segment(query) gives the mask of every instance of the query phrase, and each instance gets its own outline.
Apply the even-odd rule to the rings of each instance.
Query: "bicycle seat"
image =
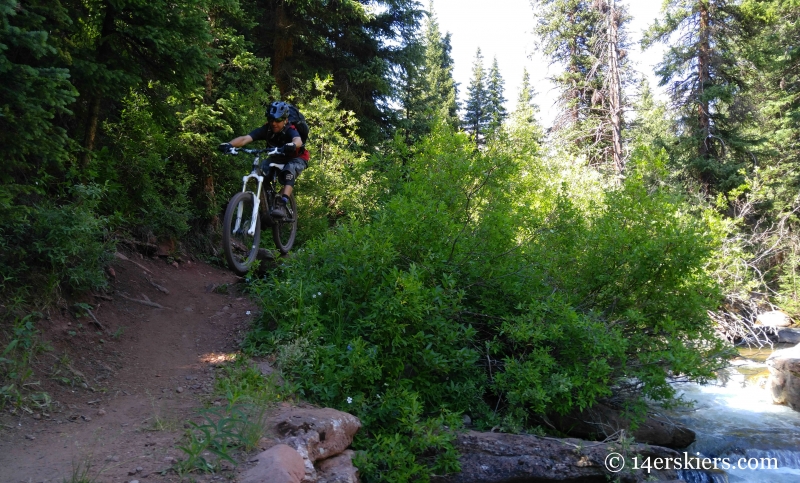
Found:
[[[271,163],[267,166],[272,167],[274,167],[280,170],[283,170],[285,164]]]

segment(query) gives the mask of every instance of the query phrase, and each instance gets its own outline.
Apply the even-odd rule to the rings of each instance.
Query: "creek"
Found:
[[[740,356],[712,385],[681,384],[675,385],[685,400],[697,401],[693,407],[670,410],[669,416],[697,432],[697,441],[684,451],[701,458],[727,458],[730,468],[725,471],[680,471],[680,477],[689,483],[722,482],[739,483],[800,483],[800,414],[786,406],[773,404],[767,383],[768,373],[765,361],[773,349],[766,347],[762,349],[741,349]],[[723,467],[723,461],[718,460],[718,468]],[[786,347],[775,345],[774,350]]]

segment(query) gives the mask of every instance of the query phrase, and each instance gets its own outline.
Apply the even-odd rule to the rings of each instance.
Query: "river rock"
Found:
[[[768,384],[771,390],[774,402],[778,404],[786,404],[796,411],[800,411],[800,344],[794,347],[775,351],[769,357],[766,362],[770,375]]]
[[[619,478],[621,482],[660,481],[677,479],[677,472],[673,470],[634,471],[624,469],[616,474],[605,469],[606,458],[613,453],[625,453],[629,460],[636,455],[642,462],[644,457],[680,458],[681,454],[671,449],[638,444],[629,445],[624,450],[612,443],[589,442],[577,439],[544,438],[530,435],[516,435],[500,433],[482,433],[473,431],[458,435],[456,442],[460,455],[461,472],[449,475],[431,477],[433,483],[507,483],[528,481],[540,483],[555,482],[569,482],[600,483]]]
[[[240,479],[240,483],[299,483],[303,480],[305,473],[304,460],[297,451],[285,444],[278,444],[256,456],[257,465],[243,473]]]
[[[796,344],[800,343],[800,329],[794,328],[781,328],[777,329],[776,338],[778,343],[785,343]]]
[[[761,313],[756,317],[755,325],[758,325],[768,327],[787,327],[791,325],[791,318],[785,312],[778,310],[769,311]]]
[[[680,424],[658,416],[650,415],[632,433],[628,430],[631,426],[630,420],[622,416],[621,411],[600,403],[596,403],[591,408],[587,408],[583,412],[562,416],[553,416],[552,420],[558,429],[569,436],[594,440],[604,440],[623,430],[630,433],[637,442],[677,449],[685,448],[695,441],[695,432]]]

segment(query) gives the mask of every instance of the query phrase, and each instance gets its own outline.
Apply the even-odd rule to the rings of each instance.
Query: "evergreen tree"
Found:
[[[70,81],[69,70],[58,67],[57,50],[48,31],[54,23],[65,25],[68,21],[67,12],[57,1],[31,1],[22,6],[15,0],[0,0],[0,96],[0,156],[4,160],[0,164],[0,181],[4,190],[22,191],[34,188],[30,183],[31,176],[48,162],[63,162],[67,159],[69,142],[66,131],[53,123],[58,114],[70,114],[69,107],[75,99],[77,94]],[[4,207],[9,199],[1,195],[0,207]],[[36,191],[42,192],[42,185]]]
[[[626,44],[625,25],[629,18],[614,0],[533,0],[533,5],[539,8],[539,21],[534,31],[539,35],[539,45],[552,63],[562,66],[563,71],[553,78],[560,92],[559,99],[561,110],[556,119],[554,129],[563,137],[570,141],[570,145],[592,165],[612,165],[617,173],[624,169],[622,131],[625,102],[622,92],[629,76],[624,53]]]
[[[522,80],[516,106],[513,114],[522,120],[527,123],[537,123],[535,116],[539,113],[539,106],[533,101],[536,94],[535,89],[530,82],[530,76],[526,68],[524,68],[523,73]]]
[[[428,18],[422,40],[409,45],[409,52],[414,52],[400,68],[401,75],[398,81],[403,120],[400,124],[405,133],[406,141],[410,144],[423,135],[430,132],[430,124],[436,119],[444,120],[456,130],[459,124],[456,98],[457,94],[455,82],[452,75],[453,63],[450,53],[450,34],[441,35],[431,1]]]
[[[780,0],[766,0],[745,3],[751,10],[760,7],[759,15],[767,21],[759,35],[752,37],[747,47],[747,57],[755,67],[750,71],[749,92],[752,97],[752,104],[759,107],[758,123],[751,126],[751,137],[764,137],[764,147],[757,151],[758,165],[778,172],[776,180],[789,185],[779,191],[794,202],[794,195],[800,187],[800,173],[796,170],[800,163],[800,49],[795,48],[800,42],[800,3]]]
[[[466,103],[463,123],[466,131],[472,135],[477,147],[482,145],[485,141],[492,118],[492,108],[488,90],[486,84],[486,76],[484,72],[483,59],[480,48],[478,48],[473,66],[473,74],[467,91],[468,95]]]
[[[517,99],[516,105],[509,117],[510,121],[510,125],[511,139],[517,141],[519,146],[526,147],[533,146],[537,147],[543,135],[543,131],[537,117],[539,112],[539,108],[534,101],[535,92],[533,87],[530,83],[530,77],[527,69],[524,69],[520,88]],[[531,139],[536,143],[530,143]]]
[[[428,92],[428,102],[438,110],[438,115],[456,129],[459,123],[458,115],[457,86],[453,77],[453,67],[454,63],[451,54],[451,33],[442,35],[433,9],[433,1],[431,0],[429,10],[429,16],[425,34],[425,81]]]
[[[282,97],[295,94],[313,77],[333,77],[335,91],[342,103],[343,108],[355,112],[361,120],[361,133],[367,142],[374,144],[386,137],[393,116],[390,102],[394,93],[391,76],[409,57],[407,50],[415,48],[413,39],[417,32],[423,12],[416,0],[393,0],[321,2],[317,0],[246,0],[246,9],[257,15],[258,27],[250,32],[258,55],[270,59],[274,77]]]
[[[499,129],[507,116],[507,112],[503,104],[506,100],[504,97],[504,81],[500,74],[496,56],[494,57],[488,78],[487,91],[491,119],[488,126],[488,133],[494,133]]]
[[[72,124],[71,137],[81,139],[84,152],[80,167],[85,171],[98,141],[98,131],[103,119],[115,115],[120,106],[120,102],[133,88],[142,88],[145,92],[147,86],[160,82],[185,93],[202,83],[203,75],[216,64],[209,31],[206,0],[156,0],[145,2],[130,0],[63,0],[71,15],[70,27],[58,31],[65,64],[70,70],[73,81],[80,94],[76,108],[77,123]]]
[[[596,10],[585,0],[533,0],[532,5],[539,11],[538,22],[533,31],[538,35],[538,45],[553,64],[561,65],[564,71],[552,79],[558,87],[560,111],[556,118],[554,128],[558,130],[569,127],[580,127],[585,120],[587,112],[591,107],[592,93],[594,89],[592,70],[594,63],[594,56],[592,52],[592,42],[599,20]]]
[[[663,19],[657,21],[650,27],[643,40],[643,46],[647,47],[657,42],[669,43],[669,47],[657,71],[663,85],[668,85],[673,104],[680,113],[680,131],[684,132],[683,140],[688,144],[686,158],[683,162],[687,169],[689,178],[699,182],[703,193],[709,195],[717,191],[726,191],[739,185],[742,180],[738,172],[750,156],[744,154],[751,143],[743,135],[742,127],[752,118],[752,108],[741,102],[747,89],[742,70],[742,53],[738,47],[746,36],[752,34],[751,27],[738,2],[726,0],[670,0],[664,3]]]

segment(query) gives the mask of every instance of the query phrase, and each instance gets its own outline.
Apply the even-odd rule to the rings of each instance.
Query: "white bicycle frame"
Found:
[[[243,187],[242,192],[247,192],[247,185],[249,180],[253,179],[257,180],[257,190],[255,194],[251,192],[255,197],[253,205],[253,212],[251,218],[250,227],[247,234],[251,236],[255,235],[255,230],[260,200],[260,194],[263,186],[264,176],[258,174],[258,168],[261,155],[257,155],[254,160],[253,165],[253,169],[251,173],[243,177]],[[236,223],[233,230],[235,232],[239,230],[241,223],[244,207],[241,202],[237,208]],[[270,163],[268,167],[275,167],[282,171],[285,164]],[[236,154],[235,147],[232,154]],[[268,155],[274,154],[269,152]],[[275,149],[275,154],[278,152]]]

